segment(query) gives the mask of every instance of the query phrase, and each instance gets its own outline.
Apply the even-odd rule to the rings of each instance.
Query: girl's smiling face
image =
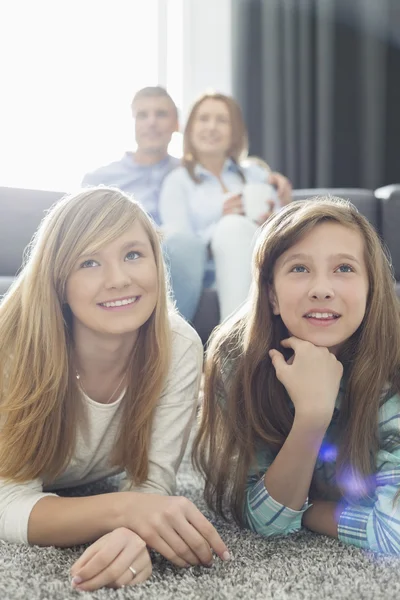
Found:
[[[72,312],[75,328],[88,329],[101,334],[130,334],[137,331],[149,319],[155,308],[158,294],[158,274],[151,243],[140,221],[135,221],[133,225],[121,236],[95,253],[81,256],[77,262],[73,271],[68,277],[66,289],[66,299]]]
[[[333,352],[337,352],[342,343],[351,337],[360,325],[365,315],[369,284],[364,255],[364,242],[360,232],[333,222],[326,222],[316,226],[299,241],[282,254],[276,262],[273,275],[273,286],[270,291],[270,298],[274,314],[280,316],[290,334],[319,346],[327,347]]]

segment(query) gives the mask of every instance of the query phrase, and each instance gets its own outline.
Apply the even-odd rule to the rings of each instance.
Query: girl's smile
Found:
[[[322,327],[330,326],[334,324],[340,319],[341,315],[328,309],[314,309],[308,312],[303,317],[308,320],[306,321],[313,326]]]
[[[141,296],[140,295],[134,296],[116,299],[117,300],[111,300],[98,303],[98,306],[106,310],[117,310],[131,308],[140,300]]]

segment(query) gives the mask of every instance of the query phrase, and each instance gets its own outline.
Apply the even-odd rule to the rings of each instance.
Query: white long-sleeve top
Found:
[[[144,484],[139,487],[131,487],[131,481],[125,480],[125,486],[134,491],[162,494],[173,494],[175,490],[176,474],[186,447],[196,411],[203,357],[203,347],[197,334],[190,325],[177,315],[171,315],[172,337],[172,359],[169,374],[163,391],[156,408],[153,422],[149,455],[149,469],[148,478]],[[34,480],[20,484],[0,479],[0,539],[11,542],[28,543],[28,521],[34,505],[45,496],[54,495],[55,490],[90,483],[120,472],[120,468],[110,466],[110,455],[115,443],[123,407],[123,394],[112,404],[99,404],[83,394],[83,400],[86,404],[88,429],[78,429],[75,451],[70,462],[64,471],[53,481]]]

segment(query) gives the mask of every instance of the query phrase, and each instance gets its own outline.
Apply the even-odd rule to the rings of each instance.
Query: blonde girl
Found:
[[[187,499],[174,497],[175,477],[186,446],[195,411],[202,364],[202,347],[196,332],[169,307],[162,254],[155,227],[137,203],[117,189],[101,187],[83,190],[61,200],[48,212],[36,234],[19,275],[0,307],[0,539],[12,542],[64,546],[94,542],[72,568],[73,586],[86,591],[105,586],[118,587],[144,581],[152,572],[147,546],[155,549],[179,566],[211,562],[210,546],[221,556],[228,551],[212,526]],[[124,491],[88,497],[59,497],[56,492],[62,488],[84,484],[121,472],[125,473]]]

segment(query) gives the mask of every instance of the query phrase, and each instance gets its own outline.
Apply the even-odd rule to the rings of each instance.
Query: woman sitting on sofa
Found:
[[[160,197],[160,214],[166,230],[191,232],[203,240],[211,259],[204,267],[204,286],[209,287],[215,281],[219,299],[221,319],[224,319],[246,299],[249,289],[251,277],[250,267],[252,250],[257,229],[271,214],[271,204],[278,208],[291,201],[291,187],[289,181],[280,173],[271,173],[267,165],[259,160],[243,162],[247,155],[247,132],[239,106],[233,98],[219,93],[209,93],[202,96],[194,105],[190,113],[184,133],[184,150],[183,165],[174,170],[165,180]],[[250,218],[244,204],[245,184],[265,184],[265,207],[255,219]]]
[[[203,354],[201,342],[192,328],[169,307],[162,255],[154,226],[138,203],[114,188],[91,188],[61,200],[50,210],[39,228],[22,271],[2,301],[0,313],[0,540],[67,547],[94,541],[72,568],[72,583],[78,590],[93,590],[103,586],[118,587],[143,582],[152,573],[148,545],[179,566],[212,562],[211,548],[225,559],[228,551],[214,528],[188,499],[170,496],[175,492],[176,473],[185,450],[196,409]],[[89,483],[123,471],[127,475],[123,492],[81,497],[59,497],[56,490]]]

